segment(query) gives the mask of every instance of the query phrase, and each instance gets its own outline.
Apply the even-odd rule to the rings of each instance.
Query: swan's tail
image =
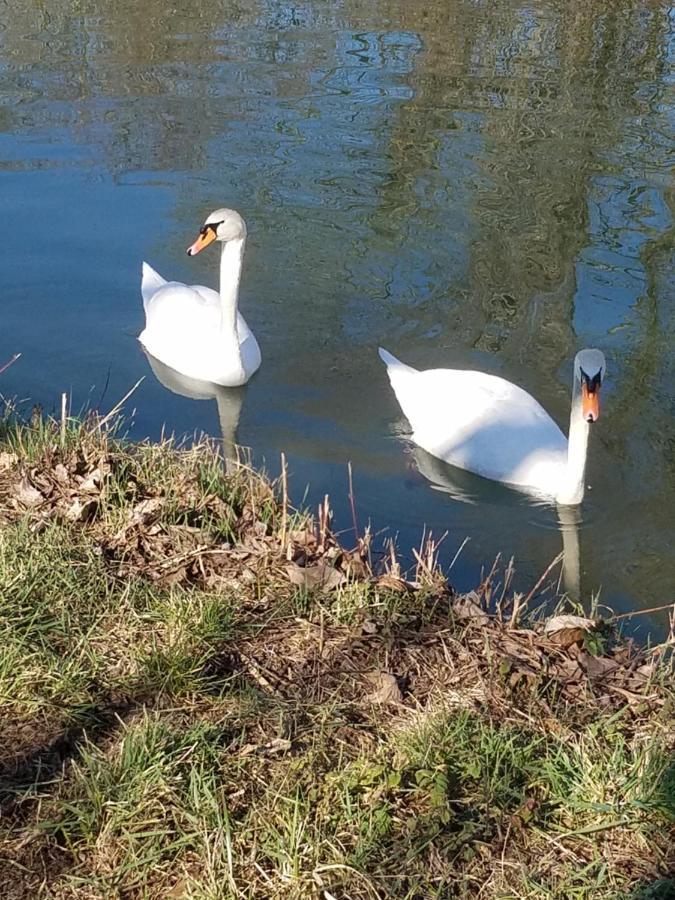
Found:
[[[379,347],[378,350],[379,356],[386,365],[390,378],[398,373],[413,373],[418,371],[410,366],[403,363],[383,348]]]
[[[142,264],[142,279],[141,290],[144,304],[147,304],[156,291],[166,283],[165,279],[161,276],[148,264],[144,261]]]
[[[408,419],[413,430],[414,426],[413,421],[419,392],[418,381],[419,371],[414,368],[403,363],[383,348],[379,348],[380,357],[387,367],[387,372],[393,391],[404,414]]]

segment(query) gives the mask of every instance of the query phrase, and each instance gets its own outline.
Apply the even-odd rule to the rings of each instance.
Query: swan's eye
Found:
[[[218,226],[223,223],[207,223],[201,228],[199,233],[204,236],[209,230],[216,234]]]
[[[599,370],[594,376],[590,376],[582,369],[580,369],[580,373],[582,382],[585,386],[589,394],[593,394],[600,388],[602,381],[602,370]]]

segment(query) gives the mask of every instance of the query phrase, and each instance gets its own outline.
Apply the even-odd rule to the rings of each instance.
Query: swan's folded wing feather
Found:
[[[146,332],[154,332],[160,340],[174,342],[184,345],[189,341],[201,342],[212,338],[220,329],[220,313],[217,293],[214,300],[194,287],[172,281],[165,283],[149,297],[145,304],[146,322]]]
[[[237,312],[237,326],[239,341],[243,354],[245,341],[249,344],[255,344],[255,353],[253,353],[252,359],[257,358],[258,361],[254,368],[258,367],[260,363],[260,353],[253,335],[241,312]],[[220,306],[220,296],[214,289],[201,285],[195,284],[189,286],[192,291],[196,292],[206,307],[214,310],[214,314],[219,314]]]
[[[142,278],[141,289],[144,306],[147,311],[147,305],[152,296],[163,286],[168,282],[145,261],[142,261]]]
[[[198,284],[188,285],[188,289],[196,293],[203,302],[207,305],[213,305],[219,308],[220,304],[220,296],[216,290],[203,285]]]

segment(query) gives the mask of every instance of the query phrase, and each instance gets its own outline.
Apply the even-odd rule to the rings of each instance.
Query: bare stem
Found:
[[[359,543],[359,529],[356,508],[353,486],[352,466],[350,461],[348,464],[349,498],[350,502],[355,539],[357,544]]]

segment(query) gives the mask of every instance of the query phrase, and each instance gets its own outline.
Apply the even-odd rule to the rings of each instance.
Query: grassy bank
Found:
[[[674,704],[671,663],[665,650],[645,651],[616,639],[609,629],[574,621],[536,622],[490,578],[468,596],[457,596],[434,566],[433,547],[420,554],[416,572],[404,578],[393,555],[374,563],[367,539],[352,551],[337,545],[326,509],[312,518],[286,506],[284,484],[273,485],[244,465],[228,475],[208,445],[181,452],[167,445],[126,446],[95,422],[63,428],[37,420],[30,425],[5,424],[0,439],[0,624],[3,650],[0,660],[0,881],[2,898],[370,898],[537,897],[565,898],[672,897],[675,823]]]

